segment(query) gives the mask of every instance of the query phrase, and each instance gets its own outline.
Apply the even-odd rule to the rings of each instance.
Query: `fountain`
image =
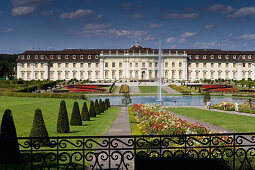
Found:
[[[162,69],[161,64],[162,66],[162,57],[161,42],[161,38],[160,36],[159,43],[158,58],[158,99],[155,101],[160,102],[161,106],[163,104],[162,95],[162,74],[161,76]]]

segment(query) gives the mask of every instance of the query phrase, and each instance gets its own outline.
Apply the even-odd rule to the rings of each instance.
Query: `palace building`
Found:
[[[66,49],[62,51],[26,51],[19,55],[17,62],[17,77],[26,80],[42,80],[46,79],[51,80],[69,80],[75,78],[79,80],[84,80],[88,79],[94,81],[104,80],[115,81],[156,81],[158,77],[158,72],[160,66],[163,81],[174,81],[178,80],[193,81],[203,79],[233,79],[238,80],[252,78],[250,79],[255,80],[255,51],[226,51],[218,49],[163,49],[161,53],[162,58],[161,67],[158,63],[158,49],[145,48],[140,46],[137,41],[136,44],[129,49]]]

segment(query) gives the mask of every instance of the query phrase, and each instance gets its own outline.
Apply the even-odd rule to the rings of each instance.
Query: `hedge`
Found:
[[[115,83],[114,81],[113,85],[112,83],[108,91],[110,93],[112,93],[114,89]]]
[[[0,96],[4,96],[21,97],[26,97],[43,98],[55,98],[72,99],[82,99],[86,100],[88,98],[84,95],[82,94],[78,94],[62,93],[28,93],[14,92],[4,91],[0,91]]]

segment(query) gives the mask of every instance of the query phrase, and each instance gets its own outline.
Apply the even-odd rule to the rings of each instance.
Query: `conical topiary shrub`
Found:
[[[48,137],[49,137],[48,134],[43,117],[42,113],[40,109],[36,109],[35,112],[33,123],[30,133],[30,137],[42,137],[46,139],[36,139],[32,140],[33,144],[37,144],[43,146],[48,146],[50,145],[50,141]]]
[[[103,113],[104,112],[104,108],[103,103],[101,99],[99,99],[99,109],[100,113]]]
[[[104,103],[104,107],[106,111],[108,108],[107,99],[105,99]]]
[[[99,115],[100,113],[98,100],[96,98],[95,103],[95,109],[96,115]]]
[[[105,105],[105,101],[102,101],[102,105],[103,111],[106,111]]]
[[[109,98],[108,99],[108,108],[112,107],[111,106]]]
[[[89,113],[91,118],[92,117],[96,117],[96,113],[94,103],[95,102],[91,101],[90,104]]]
[[[2,118],[1,127],[0,146],[0,162],[3,163],[15,163],[19,162],[20,158],[19,144],[18,143],[16,129],[11,111],[9,109],[5,111],[3,116]]]
[[[66,106],[66,104],[64,100],[62,100],[60,104],[59,115],[58,114],[57,129],[57,133],[68,133],[70,131],[69,122],[67,111]]]
[[[82,126],[82,121],[79,108],[78,102],[75,101],[73,107],[71,118],[70,123],[71,126]]]
[[[83,104],[81,115],[82,120],[85,121],[89,121],[90,120],[90,116],[88,111],[87,104],[85,101]]]

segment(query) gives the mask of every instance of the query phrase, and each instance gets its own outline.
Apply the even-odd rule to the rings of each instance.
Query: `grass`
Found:
[[[132,107],[130,106],[128,107],[129,119],[130,127],[131,131],[131,135],[143,135],[141,131],[140,130],[137,125],[138,123],[136,120],[136,119],[132,110]]]
[[[196,119],[205,122],[218,126],[220,126],[224,128],[232,131],[244,133],[248,133],[254,131],[255,127],[255,117],[251,117],[239,115],[235,115],[221,112],[205,110],[193,108],[168,108],[167,110],[178,114]]]
[[[138,86],[141,93],[158,93],[158,86]],[[162,93],[166,93],[168,92],[163,89],[162,90]]]
[[[64,134],[60,134],[56,132],[56,128],[60,102],[60,101],[64,99],[48,98],[39,98],[17,97],[12,97],[0,96],[0,122],[3,114],[6,109],[10,109],[12,112],[14,120],[16,127],[18,137],[25,137],[29,136],[33,121],[35,109],[40,108],[42,111],[47,130],[48,130],[49,136],[98,136],[105,135],[113,122],[120,111],[120,108],[112,107],[108,109],[105,113],[99,115],[95,118],[91,118],[91,121],[83,121],[83,126],[70,126],[70,133]],[[69,121],[71,114],[74,101],[78,102],[81,111],[84,100],[65,99],[66,104],[69,117]],[[89,108],[89,102],[88,105]]]

